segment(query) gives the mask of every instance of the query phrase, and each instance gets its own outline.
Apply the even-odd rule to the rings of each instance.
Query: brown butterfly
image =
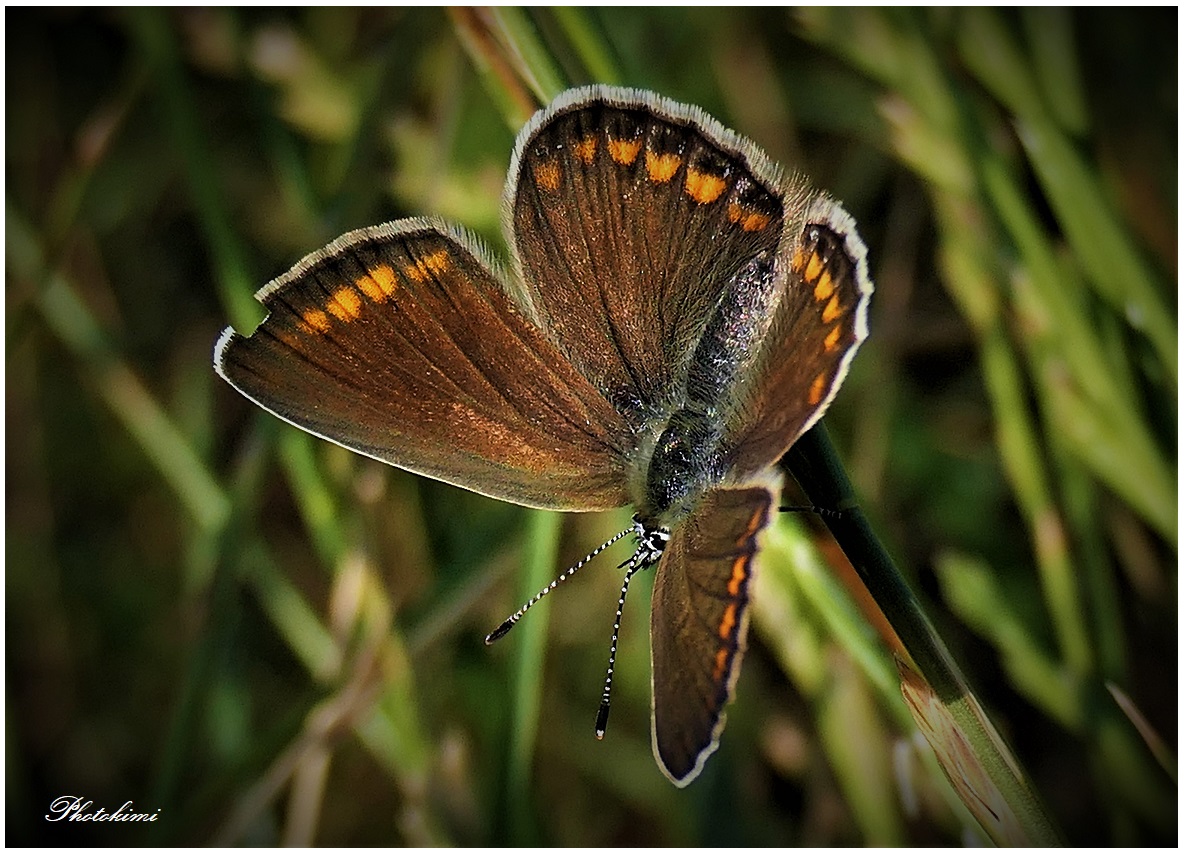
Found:
[[[651,615],[654,753],[662,770],[678,786],[692,781],[716,746],[745,645],[753,559],[783,485],[776,463],[831,402],[867,329],[868,280],[865,248],[842,207],[779,169],[759,149],[700,111],[643,91],[599,86],[569,90],[532,118],[517,138],[504,198],[504,230],[512,256],[506,268],[467,233],[434,219],[409,219],[351,232],[308,257],[257,293],[270,314],[250,337],[226,329],[215,347],[215,370],[266,410],[318,436],[401,468],[523,506],[572,511],[634,506],[638,547],[626,565],[630,574],[657,561]],[[610,673],[597,728],[605,728]]]

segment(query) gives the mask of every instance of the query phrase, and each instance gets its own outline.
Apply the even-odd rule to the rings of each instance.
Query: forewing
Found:
[[[293,424],[364,455],[480,493],[528,506],[573,510],[608,508],[625,504],[623,453],[630,441],[615,409],[522,314],[481,251],[469,237],[434,220],[407,220],[352,232],[306,259],[257,294],[270,313],[248,338],[227,329],[216,347],[215,369],[248,398]]]
[[[768,523],[780,484],[779,475],[772,470],[763,475],[763,484],[752,487],[709,490],[694,513],[674,531],[660,562],[652,592],[651,630],[653,699],[653,747],[660,768],[680,787],[695,779],[709,755],[715,750],[724,724],[723,709],[731,697],[745,645],[750,587],[758,535]]]
[[[696,342],[719,302],[724,284],[757,253],[775,254],[784,226],[784,203],[778,170],[758,149],[701,112],[636,90],[595,87],[572,91],[533,119],[518,138],[506,195],[505,226],[530,304],[540,323],[574,365],[623,411],[648,415],[648,406],[666,401],[683,382]]]

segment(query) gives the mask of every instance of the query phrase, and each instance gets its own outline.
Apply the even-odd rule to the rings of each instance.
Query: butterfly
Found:
[[[660,768],[679,787],[693,781],[717,745],[744,651],[756,552],[782,490],[779,458],[826,411],[867,331],[867,307],[873,290],[854,221],[836,202],[778,167],[758,148],[698,109],[640,90],[596,86],[568,90],[529,120],[516,140],[503,200],[503,225],[511,259],[502,264],[469,233],[434,218],[406,219],[347,233],[257,292],[269,315],[249,337],[228,328],[215,345],[216,372],[257,405],[312,434],[403,469],[523,506],[574,512],[633,506],[636,544],[626,575],[657,564],[651,601],[652,728],[654,752]],[[605,728],[610,673],[597,728]]]

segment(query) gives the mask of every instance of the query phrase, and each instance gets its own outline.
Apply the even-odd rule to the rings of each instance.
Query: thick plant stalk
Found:
[[[925,613],[859,507],[851,484],[823,426],[819,423],[798,441],[783,461],[814,506],[837,513],[823,515],[823,519],[902,642],[913,663],[901,666],[902,687],[912,712],[956,790],[993,841],[1001,845],[1057,845],[1062,841],[1013,754],[994,728]]]

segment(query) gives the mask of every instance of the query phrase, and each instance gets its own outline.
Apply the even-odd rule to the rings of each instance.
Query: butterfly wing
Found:
[[[743,488],[722,488],[709,491],[691,516],[673,532],[659,564],[652,593],[651,628],[653,704],[653,749],[661,769],[677,786],[685,786],[697,776],[707,758],[716,748],[724,722],[723,709],[731,697],[745,645],[753,557],[758,549],[757,536],[769,522],[775,496],[779,495],[780,476],[771,469],[761,476],[762,484]]]
[[[759,150],[700,111],[638,90],[593,87],[570,91],[532,119],[518,138],[505,197],[505,227],[516,268],[540,323],[574,365],[622,410],[649,418],[649,405],[663,404],[684,379],[696,343],[721,298],[722,286],[751,258],[762,251],[774,256],[784,231],[782,181],[777,168]]]
[[[533,507],[578,510],[618,507],[626,502],[622,451],[630,446],[627,430],[615,409],[557,350],[526,317],[481,250],[464,234],[432,220],[407,220],[352,232],[307,258],[256,295],[270,313],[250,337],[226,330],[215,348],[217,372],[250,399],[288,422],[364,455],[487,495]]]

